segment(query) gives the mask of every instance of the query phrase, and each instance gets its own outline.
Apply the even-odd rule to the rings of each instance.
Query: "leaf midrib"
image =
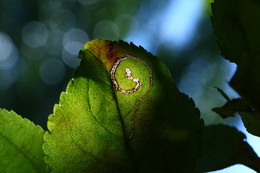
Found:
[[[122,127],[124,138],[125,143],[125,147],[127,151],[128,154],[129,152],[129,156],[130,158],[135,172],[137,173],[139,172],[137,166],[136,161],[135,154],[130,144],[130,140],[129,142],[128,139],[126,132],[126,129],[124,123],[124,122],[121,111],[119,107],[118,97],[117,99],[116,95],[115,90],[113,87],[112,81],[110,80],[110,84],[108,84],[112,87],[112,91],[113,97],[114,98],[116,103],[116,107],[118,111],[119,116]],[[107,73],[109,80],[110,78],[109,73],[105,68],[103,63],[102,62],[97,56],[97,55],[90,50],[86,50],[84,51],[88,51],[93,55],[94,55],[97,60],[98,58],[98,60],[102,65],[101,67],[106,71],[106,75]]]
[[[30,155],[26,154],[28,152],[25,152],[18,147],[18,146],[14,144],[12,140],[11,141],[8,137],[4,136],[1,132],[0,135],[0,136],[4,138],[7,142],[13,146],[18,152],[22,153],[22,154],[26,160],[28,160],[31,164],[36,172],[41,172],[37,170],[39,170],[39,168],[37,166],[29,156]]]

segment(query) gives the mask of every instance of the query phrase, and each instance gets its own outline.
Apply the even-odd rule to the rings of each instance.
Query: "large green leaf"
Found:
[[[225,168],[231,166],[235,164],[243,164],[250,167],[258,172],[260,171],[260,160],[255,152],[245,140],[246,136],[242,133],[237,130],[236,128],[224,125],[212,125],[204,128],[203,133],[203,137],[202,150],[201,155],[197,163],[196,172],[204,172],[213,171]]]
[[[44,161],[44,154],[42,149],[43,137],[44,132],[42,128],[33,124],[33,123],[26,119],[23,119],[14,112],[13,111],[9,112],[6,110],[0,109],[0,173],[27,173],[46,172],[46,167]]]
[[[101,40],[95,40],[86,44],[80,53],[81,63],[65,92],[61,94],[59,105],[55,105],[54,112],[49,118],[48,123],[49,132],[44,134],[44,150],[47,155],[46,160],[53,172],[173,172],[189,172],[194,168],[200,147],[201,131],[203,127],[203,123],[192,100],[178,91],[166,67],[160,60],[148,53],[143,48],[122,42],[116,42]]]

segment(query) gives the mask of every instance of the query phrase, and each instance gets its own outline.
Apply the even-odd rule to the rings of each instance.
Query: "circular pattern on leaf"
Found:
[[[123,94],[133,94],[140,90],[142,86],[145,91],[139,91],[144,93],[137,101],[135,105],[135,109],[133,114],[131,117],[131,130],[129,135],[128,138],[129,142],[132,138],[135,130],[135,120],[138,109],[142,100],[148,96],[150,92],[153,83],[152,76],[152,71],[149,65],[144,61],[136,57],[130,55],[126,55],[126,56],[121,58],[117,58],[111,69],[110,74],[111,79],[116,91],[118,91]],[[149,75],[149,79],[147,79],[147,75],[143,75],[144,71],[142,71],[143,69],[139,66],[142,64],[148,69]],[[138,61],[139,62],[135,62],[133,61],[132,63],[128,62],[125,63],[122,68],[119,68],[120,65],[124,63],[124,61],[129,59]],[[139,70],[139,73],[135,72]],[[145,86],[145,85],[149,85],[150,86]],[[149,82],[146,81],[149,80]]]

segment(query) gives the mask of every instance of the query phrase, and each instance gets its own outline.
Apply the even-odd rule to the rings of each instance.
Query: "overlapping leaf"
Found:
[[[230,61],[235,62],[238,66],[235,74],[230,83],[230,84],[242,97],[243,102],[244,102],[251,107],[250,111],[242,114],[241,115],[245,123],[247,130],[255,135],[259,135],[260,127],[259,123],[260,115],[260,89],[259,91],[260,83],[260,67],[259,69],[260,60],[260,1],[252,0],[232,0],[228,1],[220,0],[216,0],[212,6],[212,10],[213,14],[212,21],[217,41],[223,56]],[[254,111],[252,115],[251,109]],[[235,111],[239,113],[239,110]]]
[[[204,128],[203,133],[202,153],[197,163],[197,167],[196,172],[204,172],[213,171],[225,168],[231,166],[235,164],[243,164],[250,167],[254,169],[258,172],[260,171],[260,167],[259,166],[260,160],[255,152],[245,140],[246,136],[242,133],[237,130],[236,128],[224,125],[212,125]]]
[[[6,110],[0,109],[0,159],[1,157],[0,166],[0,173],[12,173],[16,172],[23,173],[35,173],[37,172],[42,173],[46,172],[46,167],[44,161],[44,154],[42,149],[43,137],[44,132],[42,128],[33,124],[33,123],[26,119],[23,119],[14,112],[13,111],[9,112]]]

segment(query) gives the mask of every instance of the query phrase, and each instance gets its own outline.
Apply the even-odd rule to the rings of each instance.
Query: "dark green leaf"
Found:
[[[260,113],[258,112],[256,112],[252,111],[254,112],[239,112],[239,114],[240,114],[244,124],[248,132],[254,135],[259,136],[260,136]]]
[[[223,107],[213,108],[212,110],[221,115],[222,118],[225,118],[234,116],[235,113],[240,112],[249,112],[253,113],[253,111],[250,107],[244,100],[240,99],[235,99],[228,101]]]
[[[260,68],[258,67],[260,63],[260,1],[254,0],[232,0],[230,1],[216,0],[212,6],[213,15],[212,21],[219,46],[224,57],[229,60],[233,62],[237,63],[238,67],[237,71],[234,77],[231,81],[231,86],[238,91],[240,95],[244,97],[247,101],[251,103],[255,109],[260,109],[260,93],[259,89],[260,83],[260,78],[258,77],[260,74]]]
[[[242,118],[244,124],[248,132],[255,135],[260,136],[260,113],[250,107],[250,106],[245,100],[241,99],[235,99],[228,101],[224,106],[216,108],[213,108],[212,110],[219,114],[221,117],[226,118],[235,116],[235,113],[239,113]]]
[[[236,63],[238,65],[237,70],[233,78],[231,79],[230,84],[242,97],[243,103],[239,103],[235,100],[229,102],[220,109],[218,108],[213,110],[219,113],[224,117],[230,116],[236,112],[240,112],[243,121],[246,126],[248,131],[256,135],[260,135],[259,131],[260,127],[259,118],[260,120],[260,89],[259,91],[260,83],[260,67],[259,69],[260,60],[260,1],[256,0],[232,0],[228,1],[220,0],[216,0],[212,6],[213,15],[212,20],[213,25],[218,44],[224,57],[229,60]]]
[[[203,136],[202,151],[201,156],[197,163],[197,167],[196,172],[204,172],[213,171],[225,168],[231,166],[235,164],[243,164],[252,168],[259,172],[260,170],[260,160],[257,155],[245,140],[245,135],[237,130],[233,127],[228,126],[224,125],[213,125],[204,128]]]

